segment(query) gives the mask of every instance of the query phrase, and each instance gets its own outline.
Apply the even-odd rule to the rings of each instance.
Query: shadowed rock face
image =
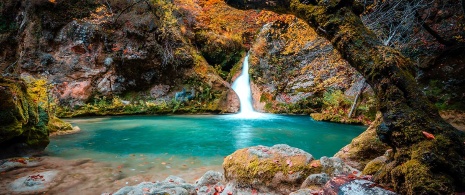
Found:
[[[20,155],[32,151],[41,151],[48,145],[49,141],[48,135],[49,134],[47,126],[49,118],[48,114],[45,109],[37,105],[27,93],[26,86],[22,80],[16,80],[4,78],[0,76],[0,147],[2,151],[0,154],[0,159],[12,156]]]
[[[409,68],[413,67],[411,61],[393,48],[384,46],[372,32],[365,27],[358,16],[361,12],[362,8],[353,1],[340,1],[336,0],[312,2],[292,0],[273,5],[271,1],[244,1],[240,2],[232,1],[231,5],[244,9],[257,8],[261,5],[265,9],[283,13],[291,13],[304,20],[321,35],[328,39],[350,65],[360,72],[372,88],[377,98],[384,122],[382,134],[385,142],[394,149],[394,154],[390,158],[390,163],[380,168],[380,172],[374,177],[377,181],[392,185],[395,190],[404,194],[450,194],[456,191],[465,190],[465,149],[464,138],[459,131],[443,120],[434,106],[428,100],[424,94],[419,88],[410,72]],[[424,132],[436,135],[433,139],[426,137]]]

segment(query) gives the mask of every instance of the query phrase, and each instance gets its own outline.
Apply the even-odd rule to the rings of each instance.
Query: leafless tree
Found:
[[[417,41],[414,35],[414,29],[422,23],[417,16],[418,10],[424,9],[432,3],[432,0],[388,0],[384,1],[375,1],[373,7],[374,9],[368,14],[362,16],[362,20],[367,27],[376,33],[384,45],[401,49]]]

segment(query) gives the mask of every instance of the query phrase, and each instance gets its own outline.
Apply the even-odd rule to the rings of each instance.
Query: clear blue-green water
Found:
[[[317,122],[307,116],[265,115],[252,119],[246,119],[238,118],[233,115],[193,115],[171,116],[131,116],[91,118],[83,118],[68,120],[75,126],[79,126],[81,131],[76,134],[53,137],[46,151],[48,155],[69,159],[90,158],[96,161],[121,163],[130,170],[139,172],[154,171],[162,169],[187,169],[192,167],[209,166],[221,166],[223,158],[238,149],[259,145],[271,146],[277,144],[285,144],[302,149],[310,153],[316,158],[323,156],[331,156],[365,130],[367,127],[323,122]]]

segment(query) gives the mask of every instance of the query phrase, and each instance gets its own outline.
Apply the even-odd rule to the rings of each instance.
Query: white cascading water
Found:
[[[244,60],[243,65],[242,72],[240,76],[235,80],[231,88],[235,91],[239,98],[240,102],[240,110],[237,116],[243,118],[255,118],[259,117],[262,113],[255,112],[252,105],[252,97],[250,85],[250,80],[248,70],[249,70],[249,66],[248,61],[249,55],[247,55]]]

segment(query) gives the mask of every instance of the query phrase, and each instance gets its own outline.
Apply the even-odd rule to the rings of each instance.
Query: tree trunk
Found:
[[[236,7],[244,9],[266,9],[280,13],[291,13],[304,20],[321,35],[328,39],[350,65],[360,72],[374,91],[379,104],[379,109],[383,115],[384,123],[378,127],[377,133],[381,141],[385,142],[393,148],[394,153],[390,158],[388,164],[382,167],[374,177],[377,182],[390,185],[398,192],[404,194],[448,194],[465,190],[465,148],[464,139],[460,132],[442,119],[437,110],[428,100],[416,83],[409,70],[413,66],[412,62],[398,51],[382,44],[373,33],[364,26],[359,16],[363,7],[352,0],[302,0],[303,4],[297,0],[228,0],[227,3]],[[436,138],[428,137],[424,133],[431,133]]]

